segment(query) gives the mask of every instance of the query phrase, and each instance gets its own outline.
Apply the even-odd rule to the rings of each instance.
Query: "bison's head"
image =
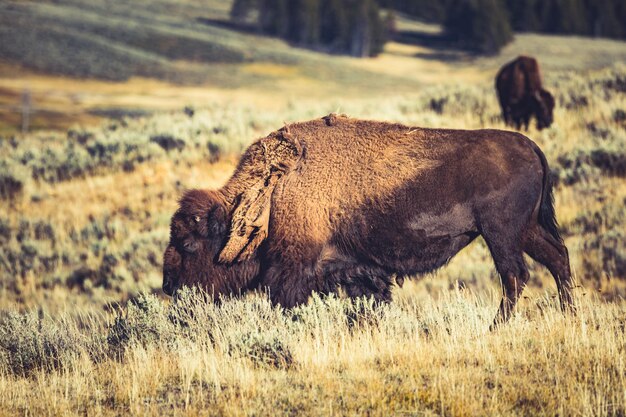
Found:
[[[215,297],[221,294],[236,294],[245,290],[247,286],[259,272],[259,263],[254,256],[231,264],[220,262],[218,258],[228,239],[230,228],[230,220],[228,208],[224,198],[220,193],[215,191],[190,190],[181,198],[179,208],[172,217],[170,229],[170,241],[164,254],[163,267],[163,291],[169,295],[174,295],[181,286],[199,286]]]
[[[543,89],[535,94],[534,98],[534,102],[535,110],[537,121],[537,129],[541,130],[550,126],[553,122],[553,111],[555,106],[555,102],[554,98],[551,93]]]

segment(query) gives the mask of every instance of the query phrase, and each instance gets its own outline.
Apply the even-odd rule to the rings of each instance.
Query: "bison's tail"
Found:
[[[543,187],[538,217],[539,224],[555,238],[559,243],[563,243],[563,240],[560,234],[554,206],[554,199],[552,183],[549,166],[546,158],[544,154],[537,145],[533,143],[534,150],[540,159],[543,169]]]

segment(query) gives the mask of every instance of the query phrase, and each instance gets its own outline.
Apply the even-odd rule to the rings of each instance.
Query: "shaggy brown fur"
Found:
[[[493,130],[470,131],[411,128],[403,125],[354,119],[333,115],[326,118],[293,124],[257,141],[246,151],[235,173],[223,189],[215,191],[191,191],[184,196],[172,222],[171,241],[164,258],[164,290],[170,294],[183,285],[197,284],[217,294],[239,293],[252,289],[268,289],[273,302],[289,307],[306,302],[312,292],[331,293],[342,287],[349,296],[371,296],[383,302],[390,299],[393,280],[437,269],[481,234],[490,250],[503,283],[504,295],[496,322],[506,321],[529,277],[523,252],[547,266],[556,279],[563,308],[572,305],[571,292],[572,284],[567,250],[557,231],[546,159],[534,142],[517,133]],[[289,150],[274,158],[274,152],[258,152],[262,147]]]
[[[170,295],[183,285],[191,286],[201,281],[205,288],[216,295],[222,292],[237,293],[244,291],[259,272],[259,262],[253,261],[228,265],[233,262],[247,260],[253,255],[267,235],[269,216],[270,198],[278,179],[294,166],[302,151],[298,142],[285,130],[281,134],[259,140],[250,146],[240,161],[235,173],[228,183],[220,191],[190,190],[180,199],[179,208],[172,218],[170,230],[170,243],[164,254],[163,277],[163,290]]]
[[[539,130],[550,126],[553,121],[554,98],[547,90],[543,89],[538,63],[534,57],[521,56],[502,67],[496,77],[496,87],[504,119],[507,124],[514,124],[518,130],[523,124],[527,131],[531,116],[535,115],[537,122],[537,126]]]

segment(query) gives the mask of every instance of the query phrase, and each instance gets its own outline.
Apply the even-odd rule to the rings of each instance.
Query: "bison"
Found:
[[[495,130],[454,130],[415,128],[398,124],[354,119],[332,114],[324,118],[288,125],[253,143],[243,155],[231,179],[220,190],[190,190],[181,197],[180,206],[172,218],[170,242],[164,254],[163,290],[171,296],[182,286],[200,286],[215,296],[244,293],[251,290],[268,290],[272,302],[289,308],[305,302],[313,292],[328,294],[342,288],[349,297],[370,296],[381,303],[390,300],[392,286],[406,277],[430,272],[444,265],[457,253],[481,235],[485,239],[501,279],[504,294],[494,325],[507,320],[529,277],[524,252],[549,269],[556,282],[562,308],[572,307],[572,281],[567,250],[557,228],[547,160],[535,143],[519,133]]]
[[[555,104],[553,96],[543,88],[538,63],[533,57],[521,56],[502,67],[496,77],[496,87],[504,121],[509,125],[513,125],[519,130],[522,124],[527,131],[531,116],[535,114],[538,130],[549,127],[553,121],[553,111]]]

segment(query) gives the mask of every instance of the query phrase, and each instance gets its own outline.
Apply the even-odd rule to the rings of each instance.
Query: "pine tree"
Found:
[[[383,0],[378,2],[380,6],[389,9],[393,9],[427,21],[439,23],[444,21],[446,16],[447,6],[450,0]]]
[[[348,18],[349,35],[347,52],[352,56],[361,57],[374,56],[381,52],[385,42],[385,35],[384,24],[380,15],[380,10],[377,3],[373,0],[343,0],[343,6]]]
[[[541,4],[545,0],[507,0],[506,4],[512,28],[518,31],[539,31],[543,22],[540,19],[541,14],[540,10]]]
[[[604,37],[621,38],[626,37],[626,33],[623,22],[626,22],[626,2],[619,0],[585,0],[585,6],[587,11],[589,32],[592,36],[599,37]],[[623,8],[620,14],[620,4]]]
[[[549,27],[548,31],[555,33],[578,34],[588,34],[589,31],[585,14],[585,9],[583,0],[552,0],[551,3],[552,8],[549,17]]]
[[[297,44],[310,45],[316,45],[319,41],[319,29],[320,25],[319,18],[320,4],[319,0],[292,0],[288,2],[287,9],[288,18],[287,25],[286,39]]]
[[[231,14],[234,19],[242,15],[247,9],[248,2],[258,1],[259,18],[258,23],[261,31],[268,34],[281,37],[293,43],[309,46],[323,46],[333,52],[347,53],[354,56],[362,57],[375,55],[382,51],[386,38],[385,22],[381,18],[378,3],[374,0],[235,0]]]
[[[449,36],[461,47],[485,54],[495,54],[507,43],[512,40],[513,36],[506,9],[502,0],[456,0],[449,7],[444,27]]]
[[[258,4],[256,0],[234,0],[233,4],[231,8],[230,13],[231,20],[236,22],[240,22],[245,21],[248,16],[252,10],[257,8]]]
[[[349,44],[349,23],[347,13],[343,6],[343,0],[322,0],[321,4],[320,19],[320,43],[329,47],[331,52],[342,52],[346,50]]]
[[[288,23],[289,19],[288,8],[288,4],[289,0],[259,0],[259,13],[258,22],[260,30],[265,33],[285,38],[288,32]]]

